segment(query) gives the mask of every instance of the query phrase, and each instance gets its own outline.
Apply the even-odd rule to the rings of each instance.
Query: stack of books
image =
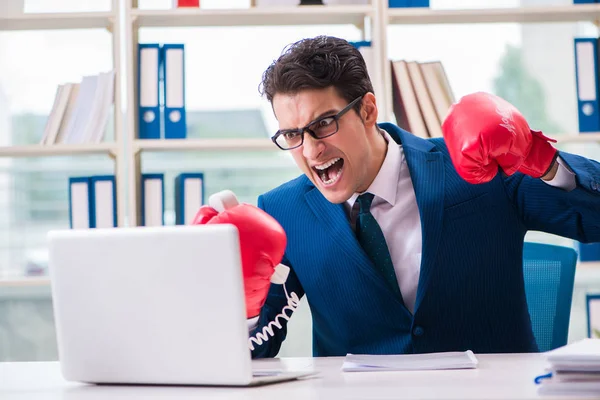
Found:
[[[549,364],[546,374],[536,377],[535,382],[539,385],[538,394],[555,395],[582,396],[600,396],[600,339],[583,339],[583,340],[546,352],[546,358]]]
[[[403,60],[391,61],[393,94],[393,109],[397,125],[403,129],[417,136],[425,138],[443,136],[441,126],[451,106],[455,101],[455,97],[451,88],[445,69],[440,61],[420,62]]]
[[[45,126],[44,134],[40,142],[41,145],[99,143],[103,141],[110,112],[114,104],[114,93],[115,71],[108,71],[96,75],[84,76],[81,82],[70,82],[58,85],[53,105]]]

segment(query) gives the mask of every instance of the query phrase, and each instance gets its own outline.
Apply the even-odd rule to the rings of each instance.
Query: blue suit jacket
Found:
[[[543,231],[586,242],[600,242],[600,164],[572,154],[560,153],[561,157],[577,175],[577,189],[565,191],[519,173],[508,178],[500,173],[489,183],[473,185],[462,180],[455,171],[443,139],[421,139],[391,124],[380,124],[402,146],[413,183],[422,223],[422,259],[414,315],[409,312],[379,276],[357,241],[342,204],[332,204],[322,196],[318,189],[303,175],[259,197],[258,205],[281,223],[289,238],[283,263],[291,267],[286,289],[300,295],[306,294],[313,320],[313,356],[343,356],[349,353],[385,354],[472,350],[479,353],[537,351],[527,308],[522,271],[522,251],[525,232],[529,230]],[[259,319],[258,330],[274,319],[287,303],[282,286],[272,284]],[[275,331],[275,336],[253,350],[252,357],[272,357],[276,355],[286,334],[285,328]]]

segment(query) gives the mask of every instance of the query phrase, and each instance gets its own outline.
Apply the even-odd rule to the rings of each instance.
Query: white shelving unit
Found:
[[[392,89],[391,66],[388,61],[387,46],[387,32],[389,26],[400,25],[445,24],[472,24],[495,23],[528,23],[589,22],[600,25],[600,4],[581,4],[492,8],[452,10],[441,10],[426,8],[389,8],[385,6],[388,0],[373,0],[380,3],[379,7],[384,23],[380,28],[382,41],[380,43],[382,59],[386,61],[383,65],[382,73],[385,91],[384,107],[388,107],[383,112],[386,118],[392,115]],[[560,135],[570,141],[588,141],[597,142],[598,138],[590,135],[572,140],[570,135]]]
[[[142,10],[137,8],[137,0],[111,0],[111,12],[36,14],[28,14],[17,17],[0,17],[0,30],[101,29],[107,29],[112,33],[113,63],[115,70],[115,143],[73,145],[0,147],[0,157],[86,156],[92,154],[103,154],[114,159],[117,188],[117,214],[119,226],[135,226],[140,224],[140,194],[141,154],[147,153],[198,151],[206,153],[214,151],[270,150],[280,152],[269,139],[196,139],[174,140],[139,140],[137,121],[137,55],[138,33],[140,28],[267,26],[333,24],[354,25],[361,29],[363,39],[372,41],[376,62],[375,86],[383,87],[386,91],[377,98],[381,120],[390,120],[393,114],[391,71],[387,49],[389,27],[394,25],[569,22],[583,21],[596,23],[600,18],[600,4],[494,9],[458,10],[408,9],[388,9],[386,0],[373,0],[369,6],[305,6],[292,9],[286,8],[219,10],[189,9],[161,10]],[[22,297],[50,298],[48,277],[15,277],[0,280],[0,297],[14,298],[16,292]],[[577,278],[582,283],[597,282],[599,278],[600,262],[579,263]],[[561,143],[589,142],[600,143],[600,132],[589,134],[576,134],[552,135]]]
[[[392,115],[391,73],[387,47],[388,30],[390,26],[405,24],[465,24],[492,23],[597,22],[600,18],[600,4],[457,10],[444,10],[412,8],[388,9],[386,0],[374,0],[368,5],[280,7],[221,10],[195,9],[147,10],[137,8],[137,0],[112,0],[111,12],[28,14],[12,17],[0,16],[0,30],[101,29],[107,29],[112,33],[113,65],[116,71],[115,92],[115,109],[124,112],[115,112],[115,142],[84,145],[28,146],[0,148],[0,157],[38,157],[72,155],[105,154],[114,159],[117,184],[118,226],[139,225],[141,156],[142,152],[241,150],[268,150],[279,151],[269,139],[137,140],[137,46],[139,29],[156,27],[265,26],[332,24],[352,24],[362,30],[362,38],[373,41],[376,60],[376,81],[387,90],[379,99],[381,120],[390,120]],[[566,134],[555,137],[560,143],[589,142],[600,143],[600,132],[591,134]]]
[[[154,10],[138,9],[136,0],[126,0],[125,13],[125,27],[127,78],[127,108],[128,138],[132,144],[126,157],[128,164],[128,188],[129,204],[128,220],[130,225],[137,225],[140,220],[140,196],[141,152],[180,151],[249,150],[266,150],[279,151],[269,139],[249,139],[243,140],[231,139],[177,140],[137,140],[137,120],[136,107],[137,89],[136,85],[138,32],[140,28],[159,27],[253,26],[284,26],[330,24],[352,24],[362,29],[363,37],[378,41],[381,34],[379,26],[384,23],[380,8],[380,0],[376,0],[370,5],[306,6],[291,9],[287,7],[257,8],[222,10],[188,9]],[[382,61],[383,55],[379,54],[377,59]],[[375,67],[381,69],[384,67],[380,64]]]
[[[0,15],[0,31],[17,30],[24,30],[85,29],[104,28],[111,29],[117,17],[116,12],[86,12],[84,13],[28,13],[16,16],[4,16]]]
[[[600,4],[459,10],[438,10],[426,8],[387,8],[387,0],[372,0],[371,5],[358,5],[283,7],[221,10],[194,9],[149,10],[137,9],[137,0],[126,0],[125,11],[126,68],[127,84],[127,138],[132,144],[124,157],[128,165],[128,220],[131,225],[137,225],[140,218],[139,176],[142,171],[140,157],[141,152],[183,151],[242,150],[246,149],[263,150],[276,149],[268,139],[245,140],[229,139],[182,140],[137,140],[136,92],[138,29],[147,27],[259,26],[305,25],[326,24],[352,24],[362,29],[364,38],[372,41],[375,45],[377,77],[381,86],[386,88],[383,98],[379,98],[381,120],[389,120],[392,115],[392,93],[391,70],[386,49],[389,26],[400,24],[463,24],[486,23],[525,23],[595,21],[600,20]],[[560,143],[575,142],[600,142],[600,134],[560,135],[557,139]]]
[[[122,29],[119,23],[120,11],[120,0],[111,0],[111,11],[103,12],[44,13],[25,13],[13,16],[0,16],[0,31],[55,30],[106,29],[112,34],[112,52],[113,60],[112,67],[116,72],[115,77],[114,130],[114,142],[106,142],[95,144],[73,144],[39,145],[0,147],[0,157],[38,157],[61,156],[84,156],[94,154],[105,154],[115,160],[115,173],[117,185],[117,218],[119,226],[124,226],[126,219],[126,197],[127,193],[124,168],[126,165],[124,147],[125,147],[123,129],[123,114],[116,111],[123,110],[121,84],[122,75],[121,60],[123,38],[121,34]]]

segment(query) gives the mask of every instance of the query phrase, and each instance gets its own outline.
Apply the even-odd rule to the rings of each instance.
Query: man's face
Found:
[[[360,116],[352,109],[339,118],[339,130],[334,135],[316,140],[305,131],[303,146],[290,150],[296,163],[305,174],[331,203],[341,203],[349,199],[353,193],[365,191],[374,178],[372,167],[374,163],[375,137],[378,133],[374,126],[376,124],[377,112],[373,95],[369,93],[363,97]],[[333,116],[349,104],[338,94],[334,87],[324,89],[312,89],[293,94],[276,94],[272,100],[273,107],[280,129],[293,129],[303,127],[318,118],[326,116]]]

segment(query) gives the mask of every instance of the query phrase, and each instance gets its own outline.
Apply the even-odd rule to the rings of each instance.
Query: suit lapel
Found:
[[[422,238],[422,254],[420,274],[418,285],[414,312],[416,313],[426,291],[432,272],[436,267],[435,262],[437,250],[441,237],[444,202],[445,178],[443,157],[442,153],[437,151],[429,151],[434,148],[432,144],[421,140],[417,142],[414,137],[407,137],[411,134],[400,134],[404,143],[403,148],[411,176],[421,220]],[[430,146],[426,152],[424,144]]]
[[[308,204],[315,216],[321,224],[322,228],[326,230],[330,233],[332,239],[340,250],[352,258],[354,262],[366,269],[370,268],[368,258],[364,252],[359,251],[358,243],[353,231],[350,226],[343,204],[334,204],[325,199],[316,187],[312,186],[305,194],[305,198]]]
[[[435,257],[441,237],[445,187],[443,154],[437,150],[432,143],[417,137],[391,124],[384,123],[379,126],[386,130],[396,142],[402,143],[404,152],[411,176],[421,220],[422,236],[422,255],[419,281],[415,306],[415,314],[422,301],[434,267]],[[348,222],[348,218],[342,204],[332,204],[310,183],[310,188],[305,195],[307,203],[323,228],[328,231],[340,251],[364,271],[366,275],[380,282],[397,302],[408,312],[401,300],[395,296],[375,270],[366,254],[361,248]]]
[[[322,228],[328,231],[336,247],[335,251],[341,252],[346,257],[355,265],[357,265],[367,276],[376,281],[378,285],[388,292],[395,301],[408,312],[404,306],[403,302],[397,297],[387,285],[384,279],[378,274],[367,255],[360,246],[353,231],[350,226],[343,204],[333,204],[323,197],[319,190],[311,184],[311,188],[306,192],[305,197],[307,203],[317,219],[320,223]]]

